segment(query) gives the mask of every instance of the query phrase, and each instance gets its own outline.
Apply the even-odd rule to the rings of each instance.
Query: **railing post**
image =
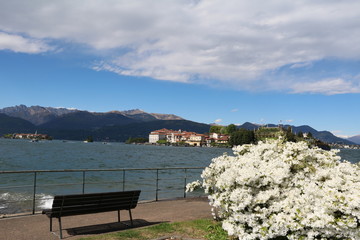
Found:
[[[184,195],[183,195],[185,199],[186,197],[186,191],[187,177],[187,170],[185,167],[184,172],[185,172],[184,181]]]
[[[123,171],[123,191],[125,191],[125,168]]]
[[[159,169],[157,169],[156,172],[156,201],[158,201],[158,197],[159,183]]]
[[[82,191],[83,195],[85,192],[85,176],[86,172],[84,170],[83,172],[83,178]]]
[[[35,214],[36,202],[36,188],[37,176],[37,172],[34,172],[34,180],[33,195],[33,201],[32,214]]]

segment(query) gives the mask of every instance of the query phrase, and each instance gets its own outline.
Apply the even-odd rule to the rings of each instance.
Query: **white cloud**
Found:
[[[0,32],[0,50],[8,50],[16,52],[35,54],[36,53],[40,53],[48,51],[52,49],[52,48],[42,41],[40,40],[35,39],[27,38],[17,35],[4,33],[5,32]]]
[[[236,108],[234,109],[232,109],[231,112],[238,112],[240,110]]]
[[[347,81],[343,79],[325,79],[319,81],[313,82],[303,83],[305,82],[300,83],[296,83],[292,86],[293,90],[293,93],[321,93],[327,95],[339,94],[350,93],[360,93],[360,83],[354,83],[350,81]]]
[[[10,1],[0,0],[0,30],[10,33],[24,33],[34,39],[52,39],[83,44],[97,50],[123,50],[121,54],[104,57],[104,62],[93,67],[99,71],[103,70],[131,76],[146,76],[161,80],[228,86],[244,90],[272,90],[285,91],[291,88],[293,93],[312,92],[331,94],[353,92],[351,86],[357,82],[350,78],[346,80],[347,85],[338,84],[339,89],[324,90],[317,88],[319,80],[299,80],[266,76],[284,66],[291,66],[292,69],[309,67],[315,61],[328,58],[345,59],[360,59],[360,31],[358,25],[360,18],[360,1],[355,0],[341,1],[314,1],[310,0],[294,1],[283,0],[273,1],[263,1],[259,0],[247,1],[229,0],[225,2],[218,0],[181,0],[177,1],[159,0],[155,1],[139,0],[128,1],[124,0],[110,0],[106,1],[94,0],[31,1],[15,0]],[[44,51],[45,47],[33,51]]]
[[[291,66],[290,68],[292,69],[303,68],[307,68],[312,66],[312,63],[310,62],[301,62],[303,63],[299,62],[301,63],[296,63]]]
[[[216,123],[218,124],[222,122],[224,120],[222,119],[216,119],[215,122]]]

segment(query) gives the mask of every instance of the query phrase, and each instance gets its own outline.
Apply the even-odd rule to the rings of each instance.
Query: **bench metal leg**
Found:
[[[59,221],[60,235],[60,239],[62,239],[62,230],[61,217],[59,217]]]
[[[131,211],[129,208],[129,214],[131,223],[131,227],[133,227],[133,223]]]
[[[120,210],[118,210],[118,222],[120,222]]]
[[[52,217],[50,217],[50,232],[52,232]]]

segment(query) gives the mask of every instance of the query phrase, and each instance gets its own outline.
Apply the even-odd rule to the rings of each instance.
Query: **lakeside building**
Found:
[[[207,145],[210,146],[214,143],[219,144],[227,144],[230,138],[230,136],[226,134],[214,133],[210,133],[210,134],[206,139]]]
[[[163,140],[171,144],[185,143],[190,146],[211,146],[211,143],[220,143],[227,144],[230,136],[224,134],[212,133],[210,135],[204,134],[200,134],[195,132],[191,132],[180,130],[171,130],[163,128],[158,130],[152,131],[149,135],[149,143],[155,144],[159,141]]]

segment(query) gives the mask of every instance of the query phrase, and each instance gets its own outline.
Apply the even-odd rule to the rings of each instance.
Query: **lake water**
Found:
[[[135,168],[169,168],[202,167],[208,166],[212,159],[226,152],[231,153],[231,149],[217,148],[172,147],[168,146],[132,145],[120,143],[103,143],[99,142],[87,143],[76,141],[49,141],[31,142],[27,140],[0,139],[0,171],[45,170],[86,169],[112,169]],[[86,172],[86,187],[83,186],[83,172],[47,173],[37,173],[36,200],[37,210],[49,206],[51,197],[56,194],[62,194],[81,193],[85,187],[84,192],[97,192],[142,189],[141,200],[152,200],[156,198],[155,190],[159,188],[158,199],[183,196],[184,182],[184,177],[186,173],[186,181],[190,182],[200,178],[202,169],[189,170],[185,173],[183,169],[178,170],[144,171],[126,171],[126,177],[122,171],[114,172]],[[0,214],[28,211],[32,208],[34,173],[25,173],[23,174],[0,174]],[[156,186],[156,179],[159,179],[158,186]]]
[[[86,143],[75,141],[49,141],[31,142],[23,140],[0,139],[0,171],[45,170],[86,169],[160,168],[207,167],[213,158],[219,156],[225,152],[232,154],[232,149],[216,148],[171,147],[167,146],[131,145],[120,143],[109,143],[105,144],[100,142]],[[106,172],[86,172],[86,176],[81,172],[63,172],[37,173],[36,200],[36,211],[49,206],[52,196],[56,194],[66,194],[86,192],[96,192],[141,189],[141,200],[150,200],[155,199],[155,190],[158,189],[159,199],[183,196],[184,182],[184,175],[187,183],[200,178],[201,169],[190,170],[175,169],[171,170],[131,171]],[[0,214],[14,213],[18,212],[31,211],[33,203],[34,184],[34,173],[25,173],[23,174],[0,174]],[[360,162],[360,150],[353,150],[347,149],[340,152],[342,158],[354,163]],[[86,178],[86,186],[82,185]],[[157,179],[159,180],[156,186]]]

